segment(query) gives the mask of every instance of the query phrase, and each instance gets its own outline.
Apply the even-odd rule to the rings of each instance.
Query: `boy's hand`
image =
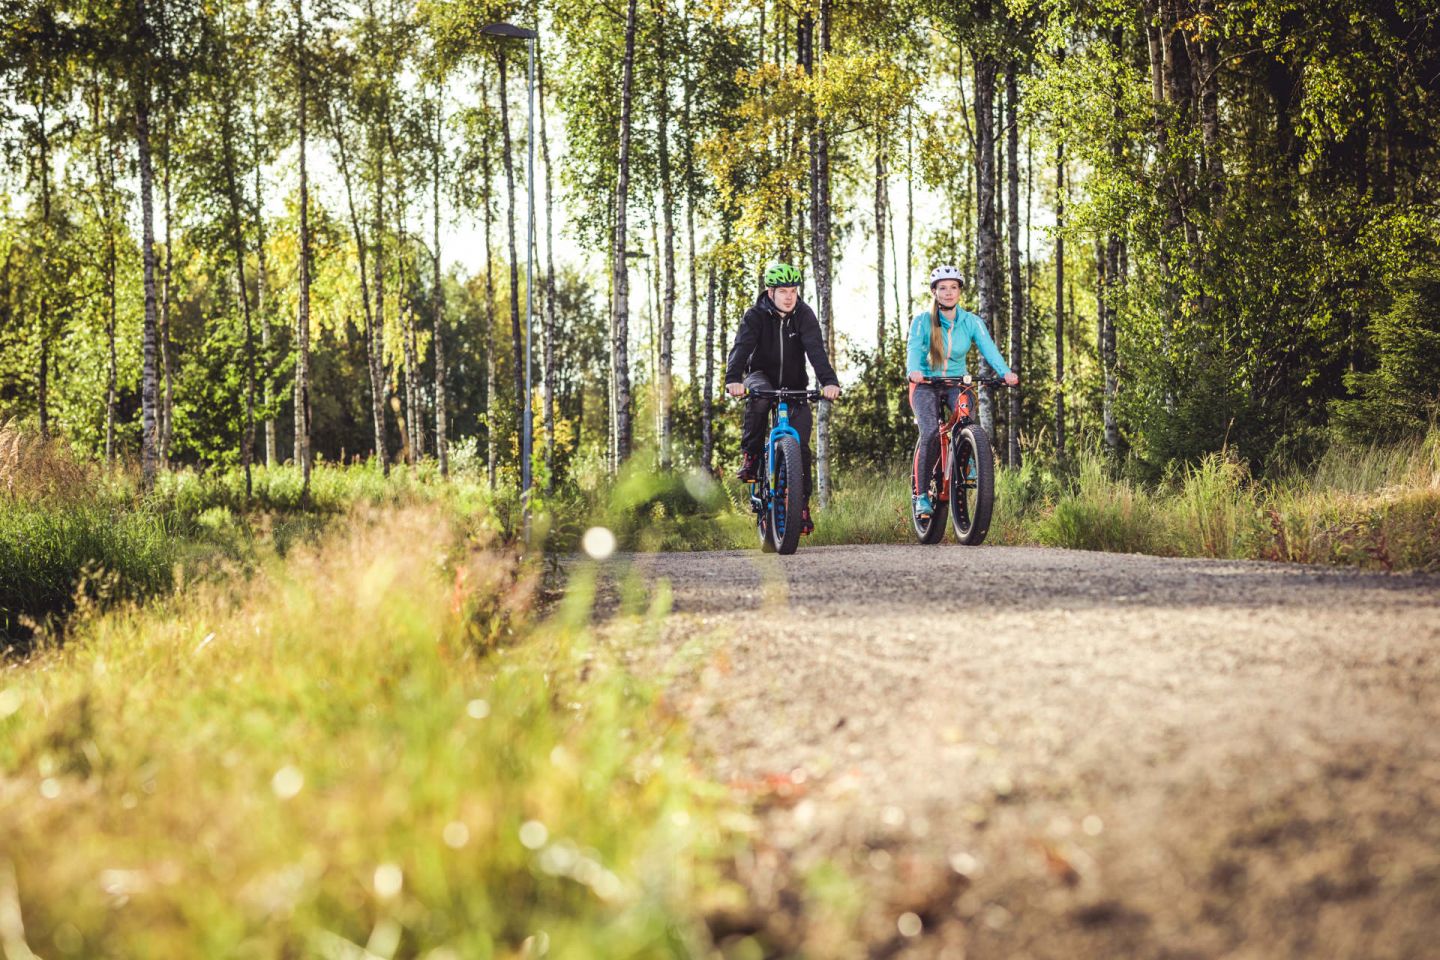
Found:
[[[745,389],[743,383],[735,382],[737,383],[727,383],[725,389],[730,396],[738,398],[744,395]]]
[[[834,401],[840,396],[840,388],[836,385],[827,385],[822,388],[821,394],[823,398],[828,401]]]
[[[1011,371],[1004,376],[1005,383],[1010,386],[1018,384],[1019,380],[1018,375]]]
[[[920,383],[924,378],[923,372],[915,371],[909,372],[909,380],[913,383]]]

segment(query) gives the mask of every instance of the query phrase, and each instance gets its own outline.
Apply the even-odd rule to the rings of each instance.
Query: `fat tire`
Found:
[[[757,531],[761,550],[765,553],[775,553],[775,547],[771,532],[771,521],[768,503],[764,503],[757,515]]]
[[[980,425],[972,423],[955,429],[951,446],[951,455],[954,460],[951,470],[950,494],[952,527],[957,541],[961,544],[971,546],[981,545],[986,537],[992,516],[994,497],[994,458],[988,435]],[[972,491],[965,486],[966,475],[969,471],[967,461],[972,458],[975,465],[975,485]]]
[[[770,475],[773,486],[769,512],[769,524],[775,551],[782,555],[793,554],[797,549],[801,535],[805,480],[803,461],[799,443],[794,437],[782,436],[774,444],[774,461]]]
[[[910,506],[912,529],[919,543],[927,545],[937,544],[943,540],[945,528],[948,505],[938,497],[943,479],[938,479],[932,474],[929,490],[932,504],[932,512],[928,520],[923,522],[914,514],[913,501]],[[918,462],[920,450],[918,439],[912,459],[912,465]]]

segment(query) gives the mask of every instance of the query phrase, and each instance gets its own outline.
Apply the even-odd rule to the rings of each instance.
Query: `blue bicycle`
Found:
[[[790,425],[788,401],[818,401],[822,394],[817,390],[783,389],[748,391],[754,396],[778,400],[770,412],[771,429],[765,447],[763,471],[759,480],[748,483],[751,506],[757,518],[757,530],[762,551],[789,555],[796,551],[801,535],[805,495],[804,486],[807,481],[799,433]]]

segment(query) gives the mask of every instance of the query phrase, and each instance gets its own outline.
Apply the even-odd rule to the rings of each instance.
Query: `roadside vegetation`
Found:
[[[1092,452],[1080,455],[1067,472],[1028,460],[1020,469],[997,469],[995,511],[987,542],[1174,556],[1272,560],[1343,565],[1396,571],[1440,568],[1440,429],[1419,438],[1370,446],[1337,441],[1315,465],[1270,479],[1254,477],[1245,465],[1222,454],[1210,454],[1194,465],[1177,467],[1153,484],[1129,478]],[[816,513],[815,544],[914,542],[908,515],[909,487],[903,463],[892,470],[843,476],[828,510]],[[736,545],[750,546],[750,528]]]
[[[458,470],[442,479],[430,464],[393,468],[388,479],[374,466],[320,466],[313,472],[308,504],[302,505],[302,477],[294,467],[256,468],[249,498],[238,469],[164,473],[150,494],[139,493],[132,474],[87,463],[60,445],[6,426],[0,435],[0,630],[9,644],[64,629],[64,618],[76,609],[141,599],[171,591],[177,583],[251,570],[270,552],[282,557],[297,544],[313,543],[328,527],[363,507],[429,506],[458,522],[478,524],[502,540],[514,541],[524,530],[518,500],[510,486],[491,490],[483,474]],[[1397,571],[1440,568],[1440,429],[1419,438],[1367,446],[1338,441],[1308,470],[1257,479],[1243,464],[1218,453],[1172,471],[1156,483],[1128,478],[1096,454],[1082,454],[1066,472],[1032,459],[1021,468],[997,470],[996,508],[988,542],[1195,557],[1243,558],[1346,565]],[[622,550],[752,549],[756,541],[744,488],[730,480],[717,481],[701,471],[659,473],[636,464],[616,479],[569,486],[536,500],[534,531],[553,557],[577,550],[585,529],[598,525],[613,531]],[[812,545],[911,542],[904,465],[888,471],[848,471],[838,479],[829,509],[819,510]]]
[[[384,509],[360,508],[284,556],[267,547],[238,569],[150,601],[73,615],[64,647],[39,647],[0,673],[0,911],[7,954],[58,956],[540,956],[684,956],[705,936],[699,911],[733,889],[717,871],[729,840],[730,795],[693,774],[677,722],[657,693],[616,664],[616,638],[600,645],[587,632],[590,592],[583,572],[562,605],[543,618],[536,613],[537,573],[504,547],[479,512],[465,522],[437,505],[418,503]]]

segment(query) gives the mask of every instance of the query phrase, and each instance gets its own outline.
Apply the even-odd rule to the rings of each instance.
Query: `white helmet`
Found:
[[[958,268],[953,265],[943,264],[931,270],[930,279],[930,286],[932,290],[939,281],[948,279],[957,281],[963,289],[964,283],[963,278]]]

